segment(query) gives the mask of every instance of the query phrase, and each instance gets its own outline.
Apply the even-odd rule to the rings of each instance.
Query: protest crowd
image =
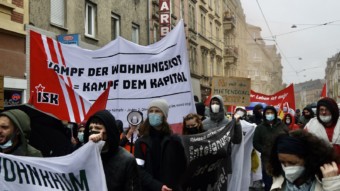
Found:
[[[135,190],[156,191],[187,190],[191,188],[196,188],[197,180],[204,181],[203,179],[195,179],[195,173],[207,173],[204,168],[199,172],[188,172],[191,166],[205,166],[204,159],[219,148],[193,149],[197,146],[189,146],[189,151],[195,153],[188,158],[186,151],[185,137],[193,138],[221,127],[229,131],[218,130],[219,134],[225,133],[229,135],[226,139],[220,138],[231,143],[223,145],[225,153],[221,152],[215,168],[222,168],[227,186],[213,185],[206,190],[317,190],[333,191],[340,190],[340,139],[339,108],[333,99],[325,97],[319,100],[317,104],[315,118],[306,117],[314,113],[307,105],[300,117],[287,113],[281,119],[276,108],[270,105],[263,107],[260,103],[254,107],[251,116],[244,107],[237,107],[229,121],[221,96],[215,95],[209,99],[209,105],[204,106],[209,112],[209,116],[203,116],[196,113],[190,113],[183,117],[182,131],[174,134],[171,126],[167,121],[169,115],[175,115],[169,111],[169,105],[165,99],[159,98],[154,99],[149,103],[146,119],[137,124],[134,117],[128,127],[121,129],[123,119],[117,119],[108,110],[100,110],[90,116],[88,120],[74,125],[69,136],[72,147],[69,151],[70,155],[85,146],[87,142],[105,142],[100,152],[101,164],[98,168],[102,168],[105,176],[107,190]],[[0,113],[0,148],[3,158],[7,155],[43,157],[42,152],[30,145],[29,138],[31,129],[29,116],[24,112],[18,109],[10,109]],[[197,110],[203,103],[196,102]],[[65,128],[72,123],[64,123]],[[221,173],[217,169],[216,174]]]
[[[301,110],[295,108],[294,93],[284,93],[271,97],[263,94],[252,97],[267,103],[252,101],[255,105],[249,105],[252,92],[250,86],[250,78],[213,78],[210,95],[203,100],[194,95],[191,83],[183,21],[158,42],[147,47],[143,47],[119,38],[102,49],[91,51],[61,44],[37,32],[30,31],[30,97],[27,104],[4,108],[0,113],[0,191],[51,191],[56,190],[81,191],[266,191],[340,191],[340,120],[339,107],[333,99],[324,96],[318,100],[315,106],[308,105]],[[293,84],[285,89],[294,92]]]

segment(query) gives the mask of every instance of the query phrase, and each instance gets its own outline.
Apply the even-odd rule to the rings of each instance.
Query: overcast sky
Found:
[[[298,83],[314,79],[324,79],[327,59],[333,56],[340,51],[340,0],[241,0],[242,5],[246,18],[247,23],[261,27],[263,32],[261,34],[264,39],[271,39],[275,38],[278,45],[279,52],[282,56],[283,74],[283,81],[288,84],[293,83]],[[273,41],[267,40],[265,44],[273,44]],[[270,29],[266,25],[265,19],[266,19]],[[297,28],[291,28],[295,24]],[[265,18],[262,16],[261,8]],[[321,25],[328,22],[330,24]]]

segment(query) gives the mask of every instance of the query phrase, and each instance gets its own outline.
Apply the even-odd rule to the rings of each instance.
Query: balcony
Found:
[[[228,46],[225,48],[225,52],[224,57],[226,63],[231,64],[235,63],[237,61],[238,57],[238,48],[234,46]]]
[[[223,19],[223,26],[225,31],[227,32],[232,30],[236,28],[236,20],[234,16],[231,16],[227,13],[225,13]]]

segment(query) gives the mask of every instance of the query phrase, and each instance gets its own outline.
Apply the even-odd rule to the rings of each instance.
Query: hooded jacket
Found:
[[[30,124],[30,119],[28,115],[24,112],[18,109],[14,109],[6,111],[0,113],[0,116],[7,116],[11,121],[14,125],[14,126],[18,128],[20,136],[20,141],[16,147],[9,154],[20,156],[27,156],[42,157],[42,156],[41,152],[30,145],[28,143],[28,139],[31,131]],[[1,152],[3,151],[0,148]]]
[[[289,130],[295,130],[300,129],[298,125],[296,124],[295,123],[295,117],[289,113],[286,113],[283,118],[282,120],[284,124],[286,121],[287,116],[290,116],[291,121],[289,125],[285,124],[288,126]]]
[[[303,128],[304,128],[306,124],[310,121],[310,119],[314,118],[314,114],[315,115],[313,110],[309,107],[306,107],[303,109],[302,116],[300,116],[298,123],[299,125],[300,123],[300,127]],[[308,118],[305,117],[304,110],[305,110],[309,111],[310,115],[310,117]]]
[[[100,120],[103,124],[105,128],[107,137],[106,142],[103,148],[101,155],[107,185],[108,191],[129,191],[140,190],[140,184],[139,175],[136,162],[133,156],[127,151],[123,148],[119,146],[120,138],[119,131],[116,125],[116,121],[114,117],[110,112],[106,110],[102,110],[97,112],[89,118],[86,124],[84,132],[84,139],[87,143],[89,135],[89,126],[92,119],[96,118]]]
[[[271,140],[278,134],[281,133],[288,133],[288,128],[281,120],[277,118],[277,113],[276,109],[272,106],[267,106],[263,111],[263,122],[259,125],[256,128],[254,134],[253,141],[253,145],[256,150],[263,154],[264,151],[269,150],[267,149],[270,145]],[[272,124],[266,118],[265,114],[267,110],[271,110],[274,111],[274,114],[275,117]],[[261,155],[261,159],[263,156],[265,155]]]
[[[229,121],[228,120],[225,116],[225,112],[223,100],[221,96],[219,95],[213,95],[210,101],[209,108],[209,114],[210,118],[205,119],[202,123],[203,123],[203,126],[204,130],[208,130],[212,128],[225,126]],[[218,99],[218,100],[220,104],[220,108],[218,113],[213,113],[211,109],[211,103],[213,99]]]
[[[263,116],[261,112],[258,111],[261,109],[263,109],[263,106],[260,104],[258,104],[254,106],[253,111],[253,115],[249,117],[249,122],[252,123],[256,123],[254,124],[258,125],[262,122],[263,118]]]

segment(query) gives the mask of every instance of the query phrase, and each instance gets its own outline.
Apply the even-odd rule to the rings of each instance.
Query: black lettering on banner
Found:
[[[53,182],[56,189],[59,189],[58,183],[61,187],[63,191],[64,190],[64,186],[63,185],[56,175],[55,173],[49,172],[49,174]]]
[[[185,76],[184,72],[180,72],[182,73],[174,73],[164,77],[160,78],[158,78],[150,79],[150,87],[153,88],[157,88],[165,86],[176,83],[182,82],[186,82],[188,81],[186,77]]]
[[[41,186],[42,184],[42,183],[39,176],[37,169],[35,167],[31,167],[31,166],[27,164],[26,166],[28,169],[30,173],[31,180],[33,185],[36,185],[35,180],[39,181],[38,182],[38,185]]]
[[[16,165],[17,173],[19,180],[19,184],[22,184],[23,183],[23,179],[21,175],[22,174],[24,175],[26,182],[26,184],[30,184],[30,181],[29,181],[27,169],[25,167],[22,163],[20,163],[21,167],[19,165],[17,161],[14,161],[15,165]]]
[[[82,76],[80,75],[84,74],[84,68],[80,68],[72,67],[63,66],[63,65],[51,62],[48,62],[48,68],[54,70],[57,74],[65,76]]]
[[[123,80],[123,89],[146,89],[147,87],[147,85],[146,80]]]
[[[49,187],[54,188],[50,180],[50,178],[48,172],[44,170],[39,169],[40,175],[40,176],[42,179],[45,187]]]
[[[85,170],[80,170],[79,178],[80,178],[78,182],[78,179],[76,177],[73,173],[69,173],[69,177],[75,191],[78,191],[78,188],[80,188],[80,190],[84,190],[89,191],[89,189],[86,175]]]
[[[14,164],[11,160],[7,158],[3,158],[3,165],[2,165],[4,168],[5,177],[5,181],[10,182],[12,182],[16,180],[16,176],[14,168]]]
[[[100,67],[96,68],[88,68],[88,76],[104,76],[108,75],[108,67]]]

